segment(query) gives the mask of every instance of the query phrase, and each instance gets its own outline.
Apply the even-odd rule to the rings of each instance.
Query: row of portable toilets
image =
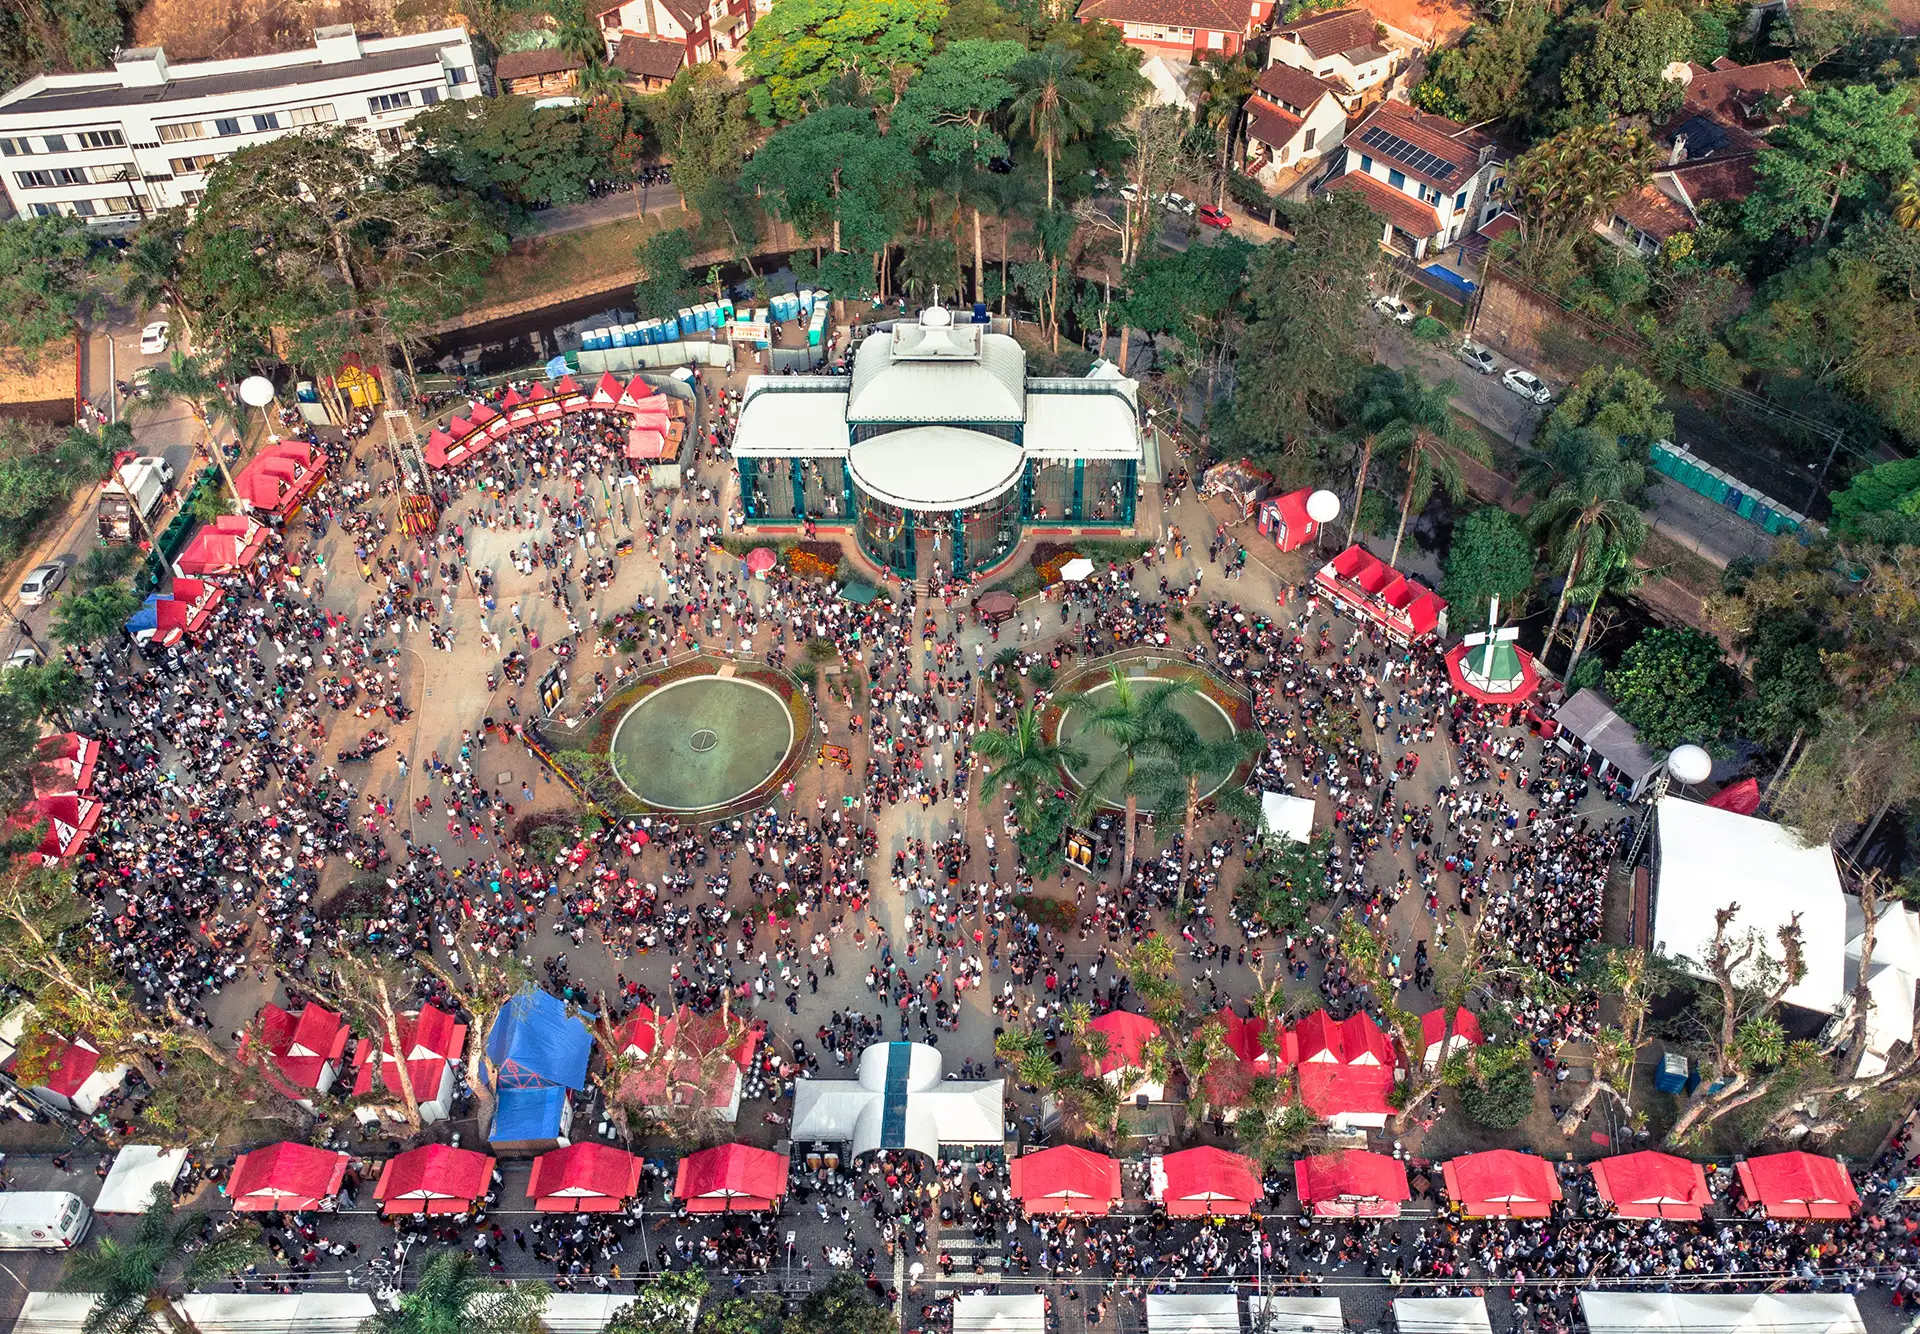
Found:
[[[818,346],[825,335],[829,301],[827,292],[804,288],[797,293],[775,294],[765,308],[737,308],[730,297],[681,309],[677,315],[583,330],[582,351],[597,351],[662,344],[702,334],[720,334],[768,347],[770,324],[801,320],[806,323],[809,345]]]
[[[1684,446],[1663,440],[1655,442],[1651,449],[1651,462],[1655,469],[1673,481],[1723,506],[1772,535],[1797,532],[1811,523],[1805,515],[1788,507],[1719,469],[1701,461]]]

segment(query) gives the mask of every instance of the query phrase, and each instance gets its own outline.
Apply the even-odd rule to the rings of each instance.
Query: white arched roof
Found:
[[[1016,341],[1003,335],[980,334],[978,358],[919,358],[895,356],[895,335],[878,331],[863,341],[854,358],[846,415],[851,423],[1018,423],[1025,419],[1025,354]]]
[[[875,499],[907,509],[949,511],[983,503],[1007,492],[1018,481],[1026,460],[1021,446],[983,432],[948,426],[919,426],[888,432],[853,445],[847,465],[858,488]]]

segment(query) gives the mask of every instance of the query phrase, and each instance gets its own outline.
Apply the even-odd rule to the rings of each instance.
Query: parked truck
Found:
[[[175,479],[175,471],[162,457],[122,454],[116,461],[115,472],[102,487],[98,503],[98,526],[101,540],[108,544],[124,544],[142,539],[145,531],[135,513],[150,523],[156,517],[163,498]]]
[[[83,1240],[93,1220],[92,1210],[73,1193],[59,1191],[0,1192],[0,1250],[43,1250],[70,1249]]]

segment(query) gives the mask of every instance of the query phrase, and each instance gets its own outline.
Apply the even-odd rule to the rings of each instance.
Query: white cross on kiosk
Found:
[[[1484,678],[1491,679],[1494,657],[1498,645],[1516,640],[1519,632],[1517,627],[1499,628],[1499,597],[1490,598],[1488,630],[1464,635],[1464,643],[1471,648],[1486,647],[1479,674]]]

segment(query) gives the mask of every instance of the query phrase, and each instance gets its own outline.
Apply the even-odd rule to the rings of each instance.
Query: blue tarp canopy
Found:
[[[570,1089],[583,1088],[593,1039],[582,1021],[568,1014],[562,1001],[547,992],[530,989],[514,997],[499,1013],[488,1036],[486,1051],[498,1072],[498,1086],[502,1090],[559,1086]]]
[[[128,632],[136,635],[143,631],[153,631],[157,629],[157,616],[156,605],[162,598],[162,594],[154,593],[147,596],[141,608],[134,613],[127,622],[125,627]]]
[[[1434,264],[1424,268],[1423,272],[1430,277],[1437,280],[1455,292],[1458,298],[1464,302],[1470,299],[1477,287],[1476,283],[1444,265]]]
[[[569,1093],[565,1088],[551,1086],[538,1088],[504,1088],[498,1098],[494,1123],[488,1141],[495,1144],[553,1140],[560,1136]]]

